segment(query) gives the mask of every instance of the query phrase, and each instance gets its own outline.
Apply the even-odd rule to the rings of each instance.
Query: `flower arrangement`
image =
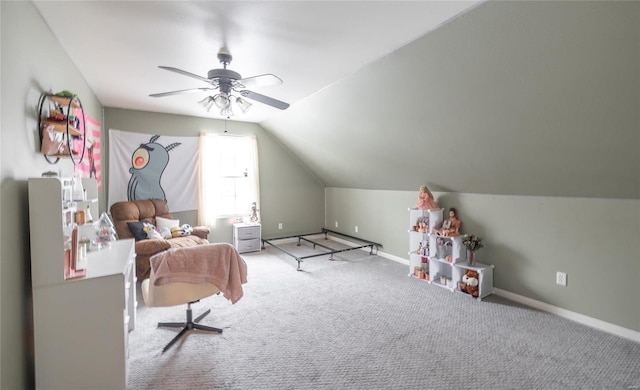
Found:
[[[480,237],[476,235],[465,235],[463,239],[462,243],[468,251],[473,252],[474,252],[480,249],[484,246]]]

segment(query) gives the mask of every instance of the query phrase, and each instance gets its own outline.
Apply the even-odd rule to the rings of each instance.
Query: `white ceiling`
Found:
[[[285,81],[282,85],[256,88],[255,92],[270,96],[294,105],[307,97],[433,30],[481,1],[279,1],[34,1],[35,5],[50,28],[104,106],[109,107],[217,118],[219,114],[214,108],[207,114],[196,102],[213,93],[201,92],[152,99],[148,94],[191,88],[207,87],[204,82],[158,68],[159,65],[175,67],[205,77],[209,70],[222,67],[217,58],[217,51],[224,46],[234,56],[229,68],[246,77],[272,72]],[[256,102],[248,113],[242,114],[238,108],[233,119],[259,123],[277,115],[280,111]]]

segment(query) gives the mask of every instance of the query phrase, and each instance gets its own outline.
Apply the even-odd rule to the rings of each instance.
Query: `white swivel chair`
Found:
[[[208,283],[197,284],[180,282],[174,282],[158,286],[154,285],[154,272],[152,268],[150,278],[144,280],[141,285],[141,290],[144,302],[149,307],[163,307],[187,304],[186,315],[186,322],[162,322],[158,323],[158,327],[162,327],[183,328],[164,348],[162,352],[166,351],[177,341],[190,330],[196,329],[218,333],[222,333],[222,329],[211,327],[197,323],[212,311],[209,309],[195,319],[192,319],[192,313],[191,304],[209,296],[220,293],[220,291],[214,284]]]

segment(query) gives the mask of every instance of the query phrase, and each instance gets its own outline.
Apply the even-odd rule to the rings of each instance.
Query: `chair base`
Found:
[[[201,320],[211,312],[211,308],[199,316],[194,320],[192,320],[192,313],[191,304],[197,301],[187,303],[186,316],[186,322],[164,322],[158,323],[158,327],[170,327],[175,328],[177,327],[182,329],[164,348],[162,352],[164,353],[166,351],[178,340],[189,331],[195,329],[213,332],[217,333],[221,333],[224,331],[222,329],[199,324],[197,323]]]

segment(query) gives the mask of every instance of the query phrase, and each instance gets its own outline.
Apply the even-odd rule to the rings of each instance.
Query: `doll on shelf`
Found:
[[[441,228],[435,228],[434,231],[435,234],[447,237],[452,237],[459,236],[460,234],[461,220],[458,218],[456,209],[452,207],[449,210],[449,218],[443,222]]]
[[[439,207],[433,198],[432,194],[426,185],[422,185],[419,189],[418,201],[415,207],[422,210],[439,209]]]

